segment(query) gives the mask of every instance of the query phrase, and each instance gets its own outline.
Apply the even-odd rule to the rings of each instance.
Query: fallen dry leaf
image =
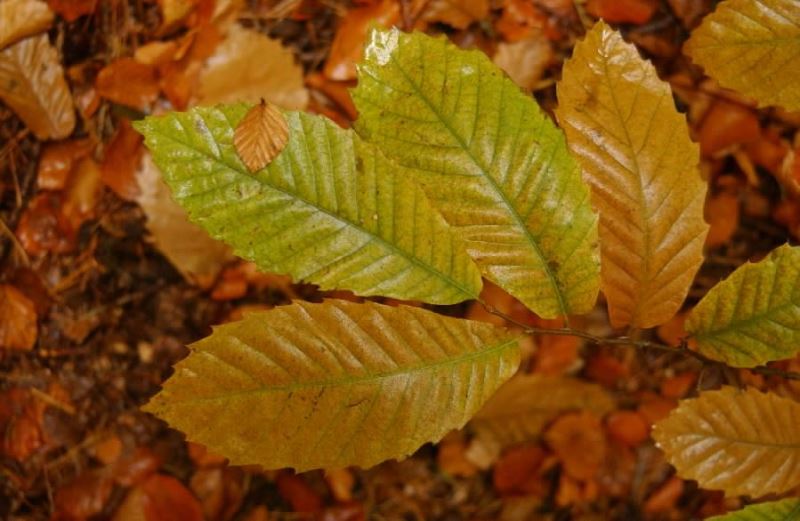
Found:
[[[16,229],[16,234],[25,251],[31,255],[37,255],[48,252],[63,253],[71,250],[75,243],[75,231],[62,212],[63,200],[63,194],[45,191],[37,194],[29,203],[22,215]]]
[[[289,132],[287,123],[281,112],[274,105],[266,103],[263,99],[250,109],[236,127],[234,133],[234,144],[237,154],[251,172],[255,172],[264,168],[281,152],[288,142]]]
[[[510,449],[503,454],[494,467],[492,478],[495,490],[502,496],[523,494],[544,497],[547,492],[547,485],[540,474],[541,467],[546,457],[545,451],[537,445],[522,445]]]
[[[39,188],[50,190],[60,190],[65,187],[69,175],[77,161],[86,156],[91,152],[94,146],[93,140],[88,138],[77,140],[69,140],[46,144],[40,157],[37,172],[37,184]]]
[[[162,12],[162,22],[161,31],[167,31],[175,27],[191,13],[197,6],[200,0],[157,0]]]
[[[710,156],[720,153],[737,144],[746,144],[759,140],[761,134],[759,122],[755,111],[739,104],[718,100],[712,106],[704,118],[698,130],[698,138],[702,155]]]
[[[588,13],[595,17],[600,18],[608,22],[619,23],[630,23],[640,25],[650,20],[658,7],[657,0],[588,0],[586,4],[586,9]]]
[[[644,505],[644,512],[648,514],[654,514],[660,512],[666,512],[674,509],[678,500],[683,493],[684,487],[684,482],[674,475],[665,482],[649,496]]]
[[[213,281],[231,255],[229,248],[222,243],[211,238],[205,230],[189,221],[186,212],[171,197],[169,188],[164,181],[150,154],[144,153],[136,175],[140,192],[137,201],[147,216],[146,225],[152,236],[155,245],[174,266],[188,279],[203,287],[209,286]]]
[[[134,130],[127,119],[122,119],[119,124],[117,130],[105,150],[105,155],[100,167],[102,181],[122,199],[128,201],[135,201],[140,193],[139,187],[136,177],[136,173],[142,153],[142,136]]]
[[[565,414],[554,422],[545,433],[544,438],[547,443],[557,455],[563,466],[564,472],[572,478],[580,480],[589,480],[594,477],[604,459],[606,446],[606,442],[600,421],[594,414],[585,411]]]
[[[308,94],[303,84],[303,69],[295,62],[293,54],[278,41],[269,38],[260,33],[245,28],[235,23],[230,28],[227,37],[208,59],[200,74],[199,82],[198,103],[204,105],[245,101],[255,103],[263,99],[285,109],[303,109],[308,102]]]
[[[0,3],[0,50],[24,38],[41,32],[49,28],[53,19],[53,13],[49,8],[47,4],[39,0],[5,0]]]
[[[549,42],[540,31],[534,31],[529,38],[511,43],[500,43],[493,60],[496,65],[505,71],[512,80],[523,89],[532,90],[540,81],[544,72],[553,59],[553,53]]]
[[[141,110],[147,110],[159,95],[159,84],[155,67],[138,62],[132,58],[119,58],[101,69],[96,78],[95,87],[98,94],[109,101]]]
[[[113,482],[109,477],[99,470],[86,470],[71,481],[57,490],[53,500],[55,512],[53,517],[57,520],[70,521],[87,519],[101,513],[113,490]]]
[[[35,344],[37,336],[37,316],[33,302],[12,285],[2,284],[0,288],[0,349],[31,350]]]
[[[606,420],[606,426],[610,436],[619,442],[630,447],[635,447],[641,444],[648,439],[650,431],[650,425],[646,418],[640,413],[635,411],[621,410],[609,414]]]
[[[69,136],[75,125],[75,117],[72,97],[66,83],[57,52],[50,44],[46,33],[22,40],[0,51],[0,98],[15,111],[36,137],[42,140],[51,139],[59,139]]]
[[[48,0],[49,7],[68,22],[72,22],[83,16],[93,13],[95,9],[99,4],[101,0]]]
[[[280,494],[291,506],[293,511],[298,512],[311,513],[321,511],[323,506],[322,498],[311,488],[302,475],[297,475],[290,471],[282,471],[277,478],[277,486]]]
[[[73,230],[78,230],[83,223],[94,216],[96,207],[99,200],[102,187],[100,167],[92,157],[87,156],[80,160],[71,174],[65,190],[61,211],[62,215],[66,218]]]
[[[245,486],[242,481],[244,476],[241,468],[220,467],[200,469],[190,479],[190,489],[199,500],[207,520],[228,521],[234,518],[241,506],[244,498]]]
[[[487,17],[489,10],[489,4],[488,0],[432,0],[428,2],[422,15],[422,19],[428,22],[439,22],[444,23],[458,29],[465,29],[474,22],[481,20]]]
[[[454,432],[449,434],[439,442],[436,459],[438,467],[444,472],[452,476],[463,477],[470,477],[478,474],[478,467],[466,457],[467,448],[467,444],[463,436],[460,432]]]
[[[369,27],[376,26],[389,27],[398,21],[400,13],[398,3],[392,0],[385,0],[381,2],[350,10],[341,20],[326,63],[323,72],[330,80],[343,81],[356,79],[356,63],[361,61],[364,45]]]
[[[740,206],[738,194],[727,192],[723,192],[707,198],[704,208],[705,219],[709,226],[709,231],[706,238],[705,247],[711,249],[718,247],[728,242],[733,236],[739,225],[740,213]]]
[[[524,0],[505,0],[503,3],[503,11],[501,16],[497,21],[495,25],[496,30],[502,35],[504,40],[508,42],[515,42],[529,38],[533,33],[538,32],[546,26],[547,22],[547,15],[544,13],[532,2]]]
[[[113,521],[163,521],[167,520],[200,521],[204,519],[203,512],[200,504],[191,492],[178,480],[170,476],[159,474],[153,474],[144,483],[133,488],[127,495],[113,517]]]

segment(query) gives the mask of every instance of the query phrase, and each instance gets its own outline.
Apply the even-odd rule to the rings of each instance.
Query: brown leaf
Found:
[[[530,38],[512,43],[500,43],[493,60],[496,65],[505,71],[512,80],[523,89],[530,90],[534,89],[540,81],[544,72],[553,59],[553,53],[549,42],[542,33],[537,31]]]
[[[648,514],[655,514],[653,513],[668,511],[676,507],[677,501],[683,493],[684,486],[684,482],[676,476],[670,478],[649,496],[644,505],[644,512]]]
[[[524,445],[512,448],[505,452],[501,458],[496,464],[493,471],[493,482],[495,490],[501,495],[531,494],[543,497],[547,492],[547,486],[539,473],[547,453],[539,446],[529,445]]]
[[[288,142],[288,125],[281,112],[273,104],[268,104],[262,99],[260,103],[251,108],[237,126],[234,132],[234,145],[237,153],[251,172],[255,172],[265,167],[281,152]]]
[[[295,512],[318,512],[322,510],[323,504],[322,499],[308,484],[302,475],[297,475],[289,471],[282,471],[277,478],[277,486],[281,496],[290,504]]]
[[[139,187],[136,178],[136,173],[143,150],[141,146],[143,137],[134,130],[127,119],[123,119],[120,123],[114,136],[109,143],[105,150],[105,155],[100,167],[102,182],[115,192],[118,196],[127,201],[135,201],[140,193]]]
[[[367,33],[372,24],[385,27],[389,27],[399,20],[399,3],[391,0],[384,0],[381,2],[350,10],[341,20],[326,63],[323,72],[331,80],[342,81],[356,79],[356,63],[360,62],[363,54],[363,49]]]
[[[630,23],[640,25],[646,23],[653,15],[658,7],[657,0],[588,0],[586,4],[586,10],[591,15],[609,22],[618,23]]]
[[[488,0],[431,0],[427,5],[421,19],[430,22],[439,22],[447,24],[457,29],[465,29],[474,22],[481,20],[487,17],[489,12],[489,4]]]
[[[199,500],[205,514],[205,519],[223,521],[230,521],[240,508],[244,497],[244,485],[242,481],[244,476],[242,470],[238,468],[218,467],[198,470],[192,477],[190,483],[190,488]]]
[[[119,58],[101,69],[96,78],[95,87],[99,95],[113,102],[141,110],[147,110],[157,98],[159,93],[159,85],[155,67],[137,62],[132,58]]]
[[[754,111],[739,104],[718,100],[713,104],[700,125],[698,133],[698,138],[702,155],[711,156],[724,151],[737,144],[746,144],[759,140],[761,132],[758,119]]]
[[[143,483],[130,491],[113,517],[113,521],[203,521],[204,517],[200,503],[182,483],[173,477],[160,474],[154,474]]]
[[[67,521],[84,520],[100,513],[111,495],[113,488],[113,482],[102,472],[94,470],[92,471],[85,471],[72,481],[57,490],[54,497],[55,519]]]
[[[648,439],[650,430],[650,425],[646,418],[640,413],[633,411],[622,410],[610,413],[606,420],[606,426],[611,437],[621,443],[630,447],[635,447],[641,444]]]
[[[436,460],[439,468],[444,472],[452,476],[467,477],[474,476],[478,471],[478,467],[466,457],[467,445],[462,434],[458,432],[452,432],[439,442]]]
[[[26,252],[32,255],[36,255],[48,252],[63,253],[71,250],[74,246],[76,237],[75,230],[63,213],[63,194],[43,191],[37,194],[30,202],[21,217],[16,230],[16,234]]]
[[[53,13],[44,2],[37,0],[5,0],[0,3],[0,50],[24,38],[41,32],[49,28],[53,19]]]
[[[594,477],[604,459],[606,447],[606,442],[600,420],[593,414],[585,411],[567,414],[557,419],[546,432],[544,437],[546,441],[556,454],[561,462],[565,473],[571,477],[580,480],[589,480]]]
[[[101,1],[99,0],[48,0],[49,7],[68,22],[72,22],[85,15],[92,14]]]
[[[226,245],[211,238],[205,230],[189,221],[186,212],[172,199],[169,188],[163,180],[149,153],[145,153],[142,157],[139,169],[136,174],[140,192],[137,202],[142,208],[147,218],[146,225],[153,238],[155,245],[165,256],[186,278],[195,282],[202,287],[210,286],[226,261],[231,258],[230,250]]]
[[[292,52],[286,48],[277,40],[271,39],[255,31],[244,28],[235,23],[229,30],[227,37],[207,60],[200,74],[199,82],[198,102],[203,105],[211,105],[221,103],[242,102],[258,103],[262,98],[285,109],[303,109],[308,102],[308,94],[303,84],[303,75],[302,68],[296,64]]]
[[[507,42],[515,42],[527,39],[533,34],[537,33],[544,29],[547,23],[547,15],[543,12],[532,2],[524,0],[505,0],[503,3],[503,11],[501,16],[496,22],[495,27]]]
[[[739,198],[737,194],[725,191],[706,199],[704,209],[705,219],[709,225],[709,231],[705,243],[705,248],[712,249],[718,247],[728,242],[733,236],[739,225],[740,209]]]
[[[93,140],[88,138],[79,140],[69,140],[46,144],[44,150],[40,156],[37,173],[37,183],[39,188],[50,190],[60,190],[64,188],[67,182],[69,175],[77,161],[86,156],[91,152],[94,146]]]
[[[75,125],[75,117],[72,97],[66,83],[56,50],[50,45],[47,35],[43,34],[38,36],[27,38],[4,49],[0,54],[0,98],[15,111],[37,138],[42,140],[64,138],[71,133]]]
[[[162,31],[168,30],[179,24],[185,18],[197,7],[199,0],[157,0],[162,12]]]
[[[13,286],[3,283],[0,287],[0,349],[31,350],[35,344],[37,336],[37,316],[33,302]]]

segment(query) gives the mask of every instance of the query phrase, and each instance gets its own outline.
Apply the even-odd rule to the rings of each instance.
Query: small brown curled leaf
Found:
[[[255,172],[267,166],[283,149],[288,141],[288,126],[279,109],[262,99],[260,103],[251,108],[236,128],[234,134],[234,145],[237,153],[250,171]]]

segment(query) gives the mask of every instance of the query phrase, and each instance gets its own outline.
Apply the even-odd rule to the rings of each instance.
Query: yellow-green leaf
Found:
[[[241,321],[218,326],[210,336],[192,345],[191,355],[176,365],[175,373],[146,408],[199,442],[230,459],[233,464],[258,464],[268,468],[294,467],[299,470],[352,465],[370,466],[390,458],[403,458],[428,441],[437,441],[450,430],[462,427],[499,385],[516,371],[519,361],[518,341],[504,329],[482,323],[452,318],[414,307],[391,307],[368,302],[327,301],[318,305],[302,302],[248,315]]]
[[[708,227],[702,218],[706,186],[698,174],[699,154],[697,145],[691,142],[685,118],[675,108],[670,87],[659,79],[652,64],[642,59],[633,45],[624,42],[620,34],[601,21],[575,47],[572,58],[565,63],[562,78],[558,86],[558,119],[566,133],[569,146],[579,159],[592,190],[592,198],[600,214],[601,285],[608,302],[611,321],[614,326],[652,327],[667,321],[678,311],[703,260],[703,246]]]
[[[458,230],[485,276],[509,292],[542,317],[550,317],[588,311],[595,303],[599,285],[596,219],[577,165],[569,154],[562,134],[536,104],[480,52],[460,50],[445,39],[407,33],[373,30],[365,51],[365,61],[359,67],[359,83],[352,95],[360,114],[355,126],[360,135],[406,166],[413,169],[417,179],[450,224]]]
[[[601,416],[612,410],[615,405],[614,400],[602,387],[573,378],[536,375],[517,375],[501,387],[475,416],[470,425],[484,442],[506,446],[526,441],[538,436],[545,424],[562,412],[572,410],[587,410]]]
[[[384,157],[375,147],[319,116],[291,112],[284,114],[289,128],[289,141],[284,150],[263,169],[251,173],[234,150],[234,130],[251,106],[239,104],[204,108],[147,119],[137,124],[177,201],[188,210],[191,218],[209,231],[211,235],[232,245],[237,255],[255,262],[262,270],[291,274],[295,279],[316,283],[324,289],[347,289],[361,295],[379,295],[438,304],[450,304],[476,297],[481,287],[480,274],[458,238],[404,169]]]
[[[679,407],[671,412],[669,416],[655,425],[653,437],[681,478],[697,480],[702,488],[723,490],[726,494],[760,496],[770,493],[781,493],[800,484],[800,404],[792,400],[751,388],[744,390],[727,387],[720,390],[701,393],[698,398],[681,401]]]
[[[741,266],[727,279],[714,286],[692,311],[684,328],[695,337],[699,351],[706,356],[736,367],[753,367],[770,361],[791,358],[800,351],[800,248],[785,245],[778,248],[762,261]]]
[[[706,521],[800,521],[800,499],[792,499],[750,505],[743,509],[723,515],[707,518]]]
[[[734,89],[754,98],[762,105],[779,105],[793,111],[800,111],[800,6],[797,0],[727,0],[719,4],[715,12],[705,18],[700,26],[692,34],[685,47],[687,54],[723,86]]]

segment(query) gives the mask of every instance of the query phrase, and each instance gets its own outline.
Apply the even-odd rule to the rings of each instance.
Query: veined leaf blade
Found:
[[[211,235],[232,245],[237,255],[255,262],[262,270],[290,274],[296,279],[316,283],[323,289],[348,289],[360,295],[376,295],[448,305],[478,296],[481,285],[479,272],[458,238],[403,169],[385,158],[376,148],[321,117],[295,112],[285,113],[290,135],[286,148],[265,168],[251,174],[238,156],[233,145],[235,128],[248,111],[248,104],[193,109],[189,112],[149,118],[137,125],[178,202],[187,209],[192,219],[209,231]]]
[[[389,458],[403,458],[428,441],[437,441],[452,429],[462,427],[484,402],[519,366],[519,350],[516,339],[507,330],[481,323],[446,317],[415,307],[391,307],[368,302],[361,304],[330,300],[320,304],[300,302],[247,316],[241,321],[216,327],[213,334],[191,346],[193,352],[176,366],[175,374],[145,408],[210,448],[229,458],[233,464],[258,464],[268,468],[294,467],[299,470],[352,465],[368,467]]]
[[[770,493],[780,493],[800,484],[800,403],[771,393],[764,393],[752,388],[741,390],[731,387],[725,387],[719,390],[701,393],[698,398],[681,401],[678,408],[654,426],[653,437],[681,478],[697,480],[702,488],[723,490],[726,494],[760,496]]]
[[[706,356],[736,367],[754,367],[770,361],[790,358],[800,351],[800,248],[783,245],[772,252],[768,257],[757,263],[749,263],[739,267],[731,276],[711,289],[691,312],[685,325],[686,329],[696,340],[698,350]]]
[[[734,89],[757,100],[762,105],[779,105],[791,111],[800,111],[800,10],[796,0],[727,0],[719,4],[714,12],[705,18],[702,23],[692,34],[685,47],[686,53],[712,77],[719,81],[722,86]]]
[[[800,499],[791,498],[783,500],[750,505],[740,510],[723,515],[707,518],[706,521],[796,521],[800,520]]]
[[[411,168],[433,202],[466,241],[468,251],[485,275],[541,316],[548,318],[587,311],[593,307],[598,293],[598,263],[596,219],[577,165],[569,154],[562,135],[532,99],[524,93],[480,52],[460,50],[444,39],[402,32],[373,30],[365,51],[365,60],[359,67],[359,83],[352,95],[360,114],[355,126],[360,135],[374,143],[400,163]]]
[[[571,149],[579,159],[592,190],[592,198],[600,214],[601,270],[601,287],[608,300],[611,321],[614,326],[652,327],[666,322],[678,311],[703,260],[703,246],[708,227],[702,218],[706,186],[698,172],[699,154],[697,145],[691,142],[685,118],[675,110],[670,87],[659,79],[652,64],[642,59],[633,45],[625,43],[618,33],[601,21],[574,48],[573,57],[565,63],[562,79],[558,85],[559,106],[556,112]]]

